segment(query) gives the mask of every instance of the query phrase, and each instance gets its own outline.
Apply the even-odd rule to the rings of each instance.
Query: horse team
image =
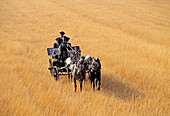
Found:
[[[79,81],[80,83],[80,92],[82,89],[82,85],[84,78],[85,80],[86,74],[87,72],[88,74],[88,79],[90,80],[91,84],[93,87],[94,90],[96,86],[97,88],[98,86],[98,90],[100,90],[101,82],[101,64],[99,58],[94,58],[88,55],[86,56],[82,56],[78,59],[77,59],[73,56],[66,59],[65,62],[65,66],[67,70],[68,74],[68,78],[70,82],[70,75],[71,77],[71,81],[73,77],[75,90],[76,93],[76,90],[77,86],[76,81]]]

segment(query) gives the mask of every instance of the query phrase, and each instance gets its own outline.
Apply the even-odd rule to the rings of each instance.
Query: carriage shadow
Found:
[[[122,81],[114,77],[103,76],[102,79],[102,86],[104,94],[110,97],[113,95],[114,96],[119,99],[126,100],[134,100],[134,102],[136,98],[140,96],[143,97],[144,95],[144,94],[140,92],[133,87],[133,85],[129,85],[131,84],[120,82]]]

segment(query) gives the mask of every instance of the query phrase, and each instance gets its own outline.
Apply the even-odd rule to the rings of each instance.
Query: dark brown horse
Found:
[[[89,72],[89,78],[91,82],[91,85],[93,85],[93,89],[95,89],[95,79],[96,81],[96,88],[98,83],[98,90],[100,90],[101,80],[101,64],[99,58],[95,58],[97,59],[93,59],[93,61],[90,67]]]

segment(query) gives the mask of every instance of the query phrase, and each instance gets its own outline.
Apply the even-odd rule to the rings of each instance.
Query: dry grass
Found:
[[[1,0],[0,3],[0,115],[45,115],[78,115],[89,116],[94,115],[109,116],[113,115],[118,116],[136,115],[160,116],[168,116],[170,109],[170,70],[169,60],[170,56],[169,52],[170,48],[170,0],[156,0],[152,1],[148,0],[96,0],[45,0]],[[102,66],[102,89],[100,92],[92,90],[88,81],[83,86],[83,91],[74,94],[73,84],[68,82],[66,77],[61,77],[57,83],[50,75],[48,69],[48,57],[46,51],[46,47],[52,47],[60,30],[65,30],[67,36],[73,37],[78,34],[78,38],[71,40],[72,44],[80,46],[84,55],[90,54],[90,55],[101,58]]]

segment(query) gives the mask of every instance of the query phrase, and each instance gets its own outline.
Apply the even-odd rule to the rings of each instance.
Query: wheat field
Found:
[[[170,0],[0,0],[0,116],[89,116],[166,116],[170,115],[170,43]],[[46,48],[53,47],[53,44],[58,36],[60,31],[65,31],[66,35],[71,38],[70,41],[73,45],[79,45],[83,55],[89,55],[101,58],[102,72],[102,80],[101,91],[93,91],[88,80],[84,83],[82,92],[79,91],[79,82],[78,85],[78,90],[75,95],[73,82],[68,82],[67,77],[63,75],[58,82],[50,75],[48,68],[48,58]],[[76,39],[71,39],[76,35],[79,35]]]

